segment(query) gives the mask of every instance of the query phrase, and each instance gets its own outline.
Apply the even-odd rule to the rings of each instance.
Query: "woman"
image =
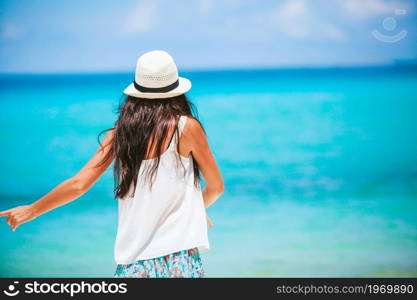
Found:
[[[205,277],[200,253],[209,250],[207,222],[211,228],[212,224],[204,210],[215,202],[223,192],[223,181],[218,167],[209,147],[205,132],[200,123],[192,114],[189,101],[184,94],[191,88],[190,80],[178,76],[177,68],[171,56],[166,51],[151,51],[141,56],[137,62],[135,80],[124,91],[126,97],[119,109],[119,116],[113,128],[104,131],[108,131],[96,153],[78,173],[60,184],[42,198],[29,205],[21,206],[0,212],[0,216],[7,216],[7,222],[14,232],[17,227],[51,210],[76,199],[89,190],[114,160],[114,192],[118,202],[118,229],[115,242],[114,255],[117,266],[114,277]],[[206,182],[204,190],[200,189],[200,169]]]

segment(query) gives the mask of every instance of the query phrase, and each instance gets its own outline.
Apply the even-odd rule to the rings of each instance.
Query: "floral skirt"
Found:
[[[160,257],[142,260],[138,260],[130,264],[118,264],[115,272],[114,277],[135,278],[201,278],[205,276],[199,251],[197,247],[187,250],[183,250]]]

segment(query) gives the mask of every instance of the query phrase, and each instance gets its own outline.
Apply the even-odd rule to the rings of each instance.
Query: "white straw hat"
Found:
[[[165,98],[177,96],[185,93],[191,89],[191,83],[187,78],[179,77],[177,67],[172,57],[165,51],[159,50],[155,50],[146,53],[139,57],[137,62],[134,81],[124,90],[125,94],[135,97],[156,99],[157,98]]]

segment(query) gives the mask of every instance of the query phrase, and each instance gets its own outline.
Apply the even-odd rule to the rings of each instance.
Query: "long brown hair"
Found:
[[[143,161],[149,149],[152,149],[151,153],[156,153],[156,156],[151,167],[147,169],[145,179],[152,186],[163,150],[162,148],[170,130],[174,124],[175,128],[170,142],[172,142],[174,134],[178,134],[178,120],[181,115],[185,115],[198,121],[204,131],[203,127],[197,116],[197,112],[194,106],[184,94],[170,98],[152,99],[138,98],[124,95],[117,109],[119,116],[113,128],[106,129],[100,132],[98,136],[98,141],[101,146],[100,135],[109,130],[115,130],[110,146],[109,150],[104,158],[97,166],[104,164],[109,159],[115,158],[113,171],[114,179],[114,192],[115,198],[124,198],[128,193],[133,182],[133,197],[137,182],[137,176]],[[194,183],[197,188],[200,182],[200,173],[198,164],[192,156],[194,171]],[[175,152],[179,157],[179,151]],[[177,159],[182,163],[181,159]]]

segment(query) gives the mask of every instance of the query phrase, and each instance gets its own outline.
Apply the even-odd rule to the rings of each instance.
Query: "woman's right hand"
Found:
[[[34,209],[31,205],[23,205],[25,206],[20,206],[3,211],[0,212],[0,217],[4,216],[8,216],[6,222],[11,226],[13,231],[15,231],[17,227],[24,223],[28,222],[32,220],[37,217],[37,216]]]

